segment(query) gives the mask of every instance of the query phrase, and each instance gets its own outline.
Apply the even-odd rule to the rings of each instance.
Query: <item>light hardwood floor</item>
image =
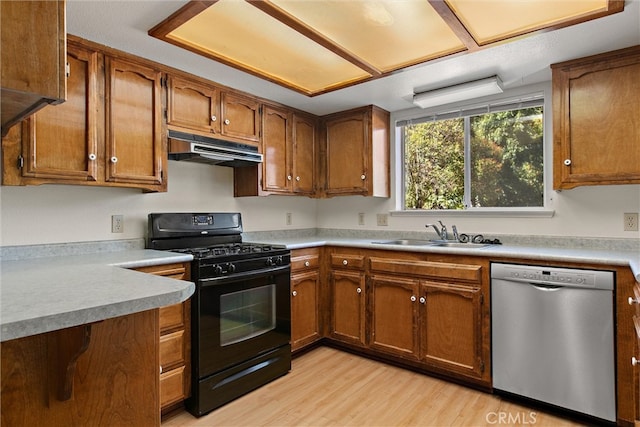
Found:
[[[198,419],[184,411],[163,421],[162,427],[185,426],[333,426],[488,426],[577,426],[581,424],[509,402],[497,396],[475,390],[327,347],[320,347],[294,360],[289,374]]]

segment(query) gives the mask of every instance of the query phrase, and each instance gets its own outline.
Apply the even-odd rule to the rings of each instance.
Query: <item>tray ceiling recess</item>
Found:
[[[549,31],[619,12],[624,9],[624,0],[486,0],[220,0],[216,1],[191,1],[149,31],[149,35],[304,94],[314,96],[385,76],[405,68],[447,56],[474,51],[539,31]]]

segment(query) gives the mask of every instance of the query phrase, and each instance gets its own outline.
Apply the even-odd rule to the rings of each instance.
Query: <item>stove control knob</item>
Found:
[[[236,267],[235,264],[231,263],[229,263],[227,267],[227,271],[230,273],[234,273],[236,271]]]
[[[274,262],[272,258],[270,256],[268,259],[267,257],[266,264],[268,266],[273,266],[274,264]]]
[[[223,273],[223,269],[222,266],[218,265],[215,265],[214,268],[214,270],[217,275],[221,275]]]
[[[279,266],[283,264],[283,260],[282,256],[278,256],[275,261],[275,264]]]

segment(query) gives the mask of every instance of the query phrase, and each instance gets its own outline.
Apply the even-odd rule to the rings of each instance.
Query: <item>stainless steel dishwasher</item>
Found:
[[[493,263],[491,267],[492,359],[494,389],[529,398],[610,421],[616,421],[615,363],[613,299],[614,272]]]

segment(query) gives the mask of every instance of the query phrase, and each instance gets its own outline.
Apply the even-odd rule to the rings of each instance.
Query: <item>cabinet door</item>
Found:
[[[357,113],[327,121],[325,130],[326,134],[326,194],[367,194],[366,180],[368,171],[368,159],[369,153],[368,144],[369,127],[366,113]]]
[[[226,136],[237,139],[244,140],[245,142],[258,143],[260,135],[260,117],[259,104],[257,100],[237,94],[221,92],[221,114],[222,118],[221,133]]]
[[[263,108],[263,127],[262,150],[264,156],[264,160],[262,164],[263,172],[262,183],[264,191],[285,192],[290,192],[292,185],[291,158],[291,128],[292,116],[290,112],[284,109],[265,105]]]
[[[177,77],[173,76],[168,76],[168,112],[167,125],[174,126],[207,133],[219,133],[220,128],[219,111],[219,90],[213,86],[209,86]]]
[[[554,188],[571,188],[582,185],[640,183],[640,103],[640,47],[626,49],[624,54],[619,53],[603,54],[589,63],[553,67],[554,129]]]
[[[291,301],[291,332],[292,350],[296,350],[304,346],[312,343],[320,339],[319,316],[319,300],[320,278],[318,270],[294,274],[291,277],[292,296]]]
[[[365,345],[365,282],[363,273],[352,271],[333,271],[331,274],[330,284],[331,290],[331,337],[345,342],[360,345]]]
[[[99,134],[97,118],[98,106],[98,88],[97,84],[98,62],[98,53],[69,44],[67,58],[69,73],[67,80],[68,93],[66,102],[59,105],[46,107],[28,119],[23,124],[22,141],[24,163],[22,171],[22,177],[58,179],[66,181],[98,181],[99,144],[104,136]]]
[[[166,146],[162,136],[161,72],[155,69],[128,61],[106,57],[107,122],[106,137],[106,182],[144,184],[166,187],[163,175],[166,163]]]
[[[293,191],[298,194],[314,194],[315,190],[316,150],[316,120],[295,114],[294,113],[293,126]]]
[[[484,370],[484,362],[482,356],[482,326],[481,307],[482,301],[480,288],[451,284],[428,282],[423,282],[423,291],[426,300],[421,314],[422,322],[421,338],[422,342],[422,357],[426,363],[435,367],[468,376],[481,378]]]
[[[370,280],[371,292],[371,334],[369,346],[373,349],[400,356],[413,359],[419,359],[418,321],[419,293],[419,285],[417,281],[390,276],[372,276]]]

